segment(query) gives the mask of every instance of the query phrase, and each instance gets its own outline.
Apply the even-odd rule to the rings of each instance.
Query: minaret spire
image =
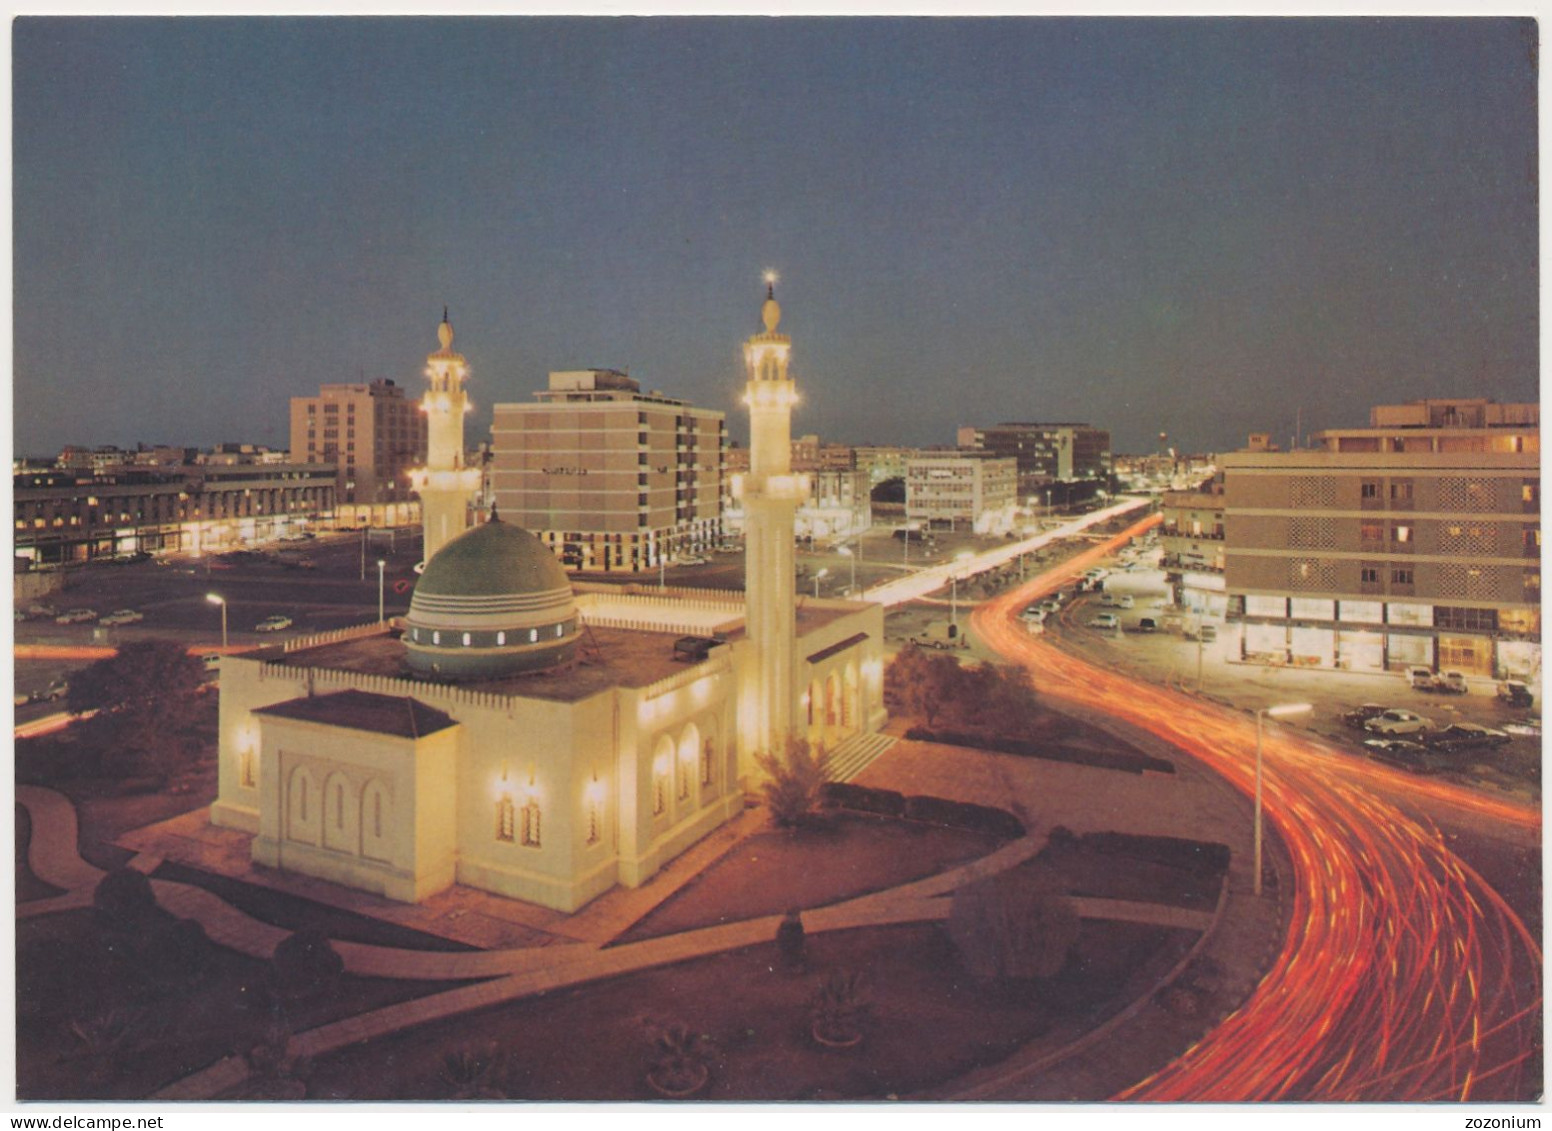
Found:
[[[791,473],[791,409],[797,398],[794,386],[787,374],[791,339],[777,330],[782,312],[774,297],[775,272],[766,272],[767,296],[761,311],[764,330],[751,336],[743,346],[748,382],[745,400],[750,412],[750,467],[741,484],[746,517],[746,626],[758,663],[754,712],[744,737],[749,749],[784,756],[787,739],[795,733],[797,714],[795,659],[795,511],[808,494],[808,477]]]
[[[425,374],[431,386],[422,398],[422,411],[427,417],[427,465],[410,473],[413,487],[421,498],[425,561],[429,562],[436,551],[468,528],[468,503],[480,485],[480,470],[464,468],[463,419],[471,407],[463,387],[469,373],[466,358],[453,350],[453,331],[445,305],[442,321],[436,328],[440,349],[428,355]]]

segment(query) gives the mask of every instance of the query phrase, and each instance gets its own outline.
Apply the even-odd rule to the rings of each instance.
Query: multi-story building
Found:
[[[1249,660],[1374,671],[1422,666],[1482,676],[1534,676],[1540,668],[1540,528],[1539,405],[1451,399],[1374,408],[1369,428],[1321,431],[1312,450],[1241,452],[1225,455],[1225,565],[1230,621],[1240,624],[1239,653]]]
[[[918,522],[928,529],[972,529],[979,533],[1002,533],[1012,528],[1017,508],[1017,465],[1014,459],[994,456],[988,453],[960,451],[918,455],[908,460],[906,478],[906,516],[908,521]]]
[[[1013,458],[1017,461],[1020,495],[1030,497],[1045,483],[1081,480],[1107,481],[1112,469],[1109,432],[1084,423],[1003,423],[990,427],[961,427],[958,431],[958,447]]]
[[[13,475],[15,554],[36,564],[89,561],[147,552],[202,552],[269,540],[315,525],[332,526],[335,501],[335,469],[321,465],[269,464],[190,464],[173,468],[126,468],[94,477],[61,471],[25,472]]]
[[[1199,611],[1224,613],[1225,507],[1222,479],[1213,479],[1203,484],[1197,491],[1165,491],[1161,500],[1160,544],[1162,552],[1161,563],[1177,604]]]
[[[318,396],[294,397],[290,403],[290,441],[292,458],[310,463],[330,464],[336,466],[338,519],[340,525],[397,526],[419,521],[419,508],[407,474],[426,459],[427,423],[418,403],[406,397],[404,389],[392,380],[375,380],[369,383],[321,385]]]
[[[536,392],[536,404],[497,404],[494,409],[491,480],[499,515],[538,534],[569,569],[617,573],[649,571],[674,557],[711,548],[720,540],[725,416],[655,392],[642,393],[638,382],[618,370],[588,370],[551,372],[548,390]]]
[[[867,472],[872,485],[876,486],[881,483],[892,479],[905,480],[908,461],[913,457],[923,453],[918,449],[893,446],[859,446],[853,448],[853,464],[856,469]]]

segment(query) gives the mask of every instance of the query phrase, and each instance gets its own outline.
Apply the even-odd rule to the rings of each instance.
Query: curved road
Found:
[[[1319,740],[1268,725],[1264,745],[1264,810],[1292,859],[1290,926],[1282,951],[1248,1001],[1180,1058],[1115,1098],[1164,1101],[1237,1102],[1272,1100],[1343,1101],[1526,1100],[1540,1091],[1541,955],[1539,943],[1497,892],[1452,852],[1443,834],[1423,814],[1430,811],[1515,829],[1529,840],[1539,834],[1539,811],[1360,761]],[[1013,617],[1021,607],[1149,525],[1145,523],[976,610],[972,623],[991,649],[1029,668],[1041,693],[1097,709],[1146,729],[1196,757],[1248,795],[1253,791],[1255,722],[1246,714],[1128,678],[1080,659],[1026,633]]]

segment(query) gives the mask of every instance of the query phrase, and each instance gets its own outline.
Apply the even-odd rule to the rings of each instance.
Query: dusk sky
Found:
[[[444,303],[472,369],[470,442],[487,437],[492,403],[530,400],[552,368],[625,367],[647,387],[727,412],[734,436],[746,435],[739,342],[758,327],[762,270],[775,268],[802,399],[792,430],[855,443],[953,444],[958,424],[1077,419],[1111,429],[1116,451],[1153,451],[1159,430],[1190,451],[1236,448],[1255,429],[1287,439],[1300,409],[1306,429],[1365,423],[1368,405],[1437,395],[1538,399],[1536,30],[1529,20],[614,19],[164,20],[29,18],[13,24],[15,450],[49,456],[65,443],[287,444],[287,399],[329,383],[389,376],[418,396]]]

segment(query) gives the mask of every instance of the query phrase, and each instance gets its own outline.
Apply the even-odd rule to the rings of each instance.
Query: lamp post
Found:
[[[814,595],[817,600],[819,596],[820,580],[828,574],[828,567],[820,569],[814,576],[814,585],[815,591]]]
[[[951,624],[954,628],[954,634],[957,638],[957,582],[959,578],[959,572],[954,572],[951,576]],[[968,561],[975,555],[970,551],[966,550],[959,553],[954,559],[961,569],[964,563]]]
[[[221,609],[222,637],[222,650],[226,650],[228,643],[228,633],[227,602],[225,598],[215,593],[209,593],[206,598],[208,602],[219,605]]]
[[[1306,703],[1296,703],[1273,706],[1256,711],[1256,746],[1254,800],[1253,866],[1254,872],[1253,891],[1256,896],[1262,895],[1263,815],[1263,721],[1265,716],[1281,718],[1310,711],[1313,705]]]
[[[848,595],[852,597],[856,596],[856,555],[850,546],[840,546],[837,552],[850,559],[850,583]]]
[[[383,623],[384,617],[385,559],[378,559],[377,564],[379,576],[378,595],[378,601],[379,623]]]
[[[919,523],[907,523],[905,526],[905,533],[903,563],[908,565],[909,557],[909,542],[910,534],[913,529],[920,529]]]

